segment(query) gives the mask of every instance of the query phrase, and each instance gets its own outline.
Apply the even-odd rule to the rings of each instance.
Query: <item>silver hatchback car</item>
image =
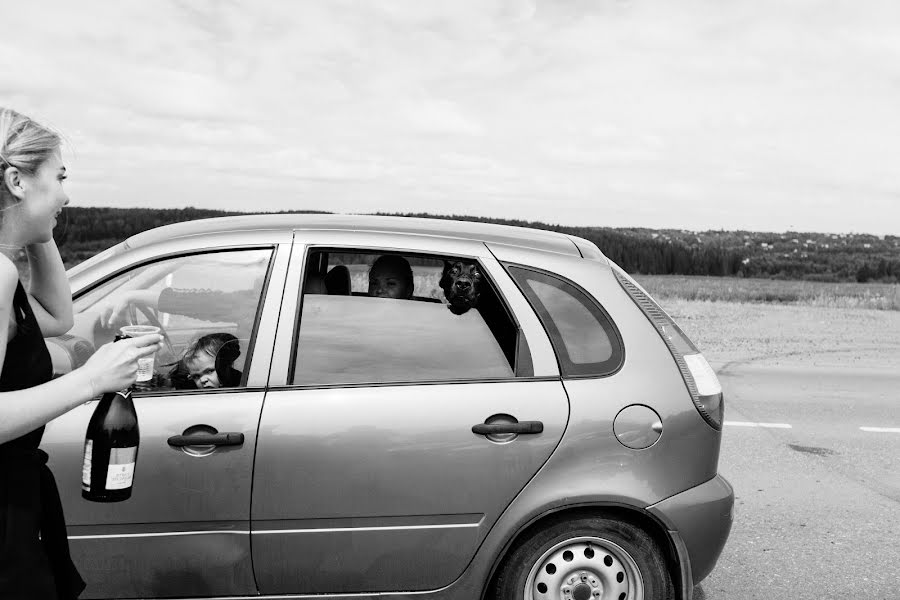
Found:
[[[89,403],[50,423],[43,438],[64,502],[73,557],[88,584],[83,598],[320,598],[556,600],[692,598],[693,587],[711,572],[731,531],[734,490],[717,472],[723,414],[722,390],[712,368],[666,313],[626,274],[585,239],[540,230],[444,220],[360,216],[279,214],[221,218],[177,224],[139,234],[69,270],[77,321],[71,332],[48,341],[57,374],[79,366],[124,323],[153,324],[165,333],[165,348],[157,354],[154,379],[134,395],[142,433],[132,498],[116,504],[91,503],[80,497],[84,433],[95,403]]]

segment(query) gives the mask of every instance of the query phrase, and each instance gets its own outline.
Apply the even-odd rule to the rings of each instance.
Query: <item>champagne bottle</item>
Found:
[[[82,498],[97,502],[119,502],[131,497],[140,436],[137,416],[132,399],[132,388],[104,394],[89,421],[85,440],[82,473]],[[115,341],[126,338],[117,334]]]

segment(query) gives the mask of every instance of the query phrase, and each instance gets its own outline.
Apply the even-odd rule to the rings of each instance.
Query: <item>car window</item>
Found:
[[[346,292],[349,285],[349,293],[356,295],[368,295],[370,271],[375,262],[386,254],[380,253],[337,251],[318,251],[311,253],[308,262],[310,266],[309,271],[322,273],[328,290],[332,293]],[[444,265],[444,259],[427,256],[412,256],[394,255],[401,257],[409,266],[413,279],[412,295],[414,300],[437,302],[445,302],[445,297],[440,285],[440,281]]]
[[[618,335],[611,321],[600,305],[575,285],[560,278],[541,272],[509,265],[508,270],[535,309],[550,337],[556,351],[563,374],[569,376],[595,376],[608,374],[618,369],[622,358],[622,350]]]
[[[76,298],[74,302],[75,324],[68,334],[47,340],[56,374],[62,374],[83,364],[97,347],[112,340],[123,325],[150,325],[160,328],[165,337],[165,348],[157,354],[153,379],[138,386],[140,391],[191,390],[242,386],[249,361],[248,356],[263,286],[272,255],[271,249],[259,249],[198,254],[167,259],[143,265],[117,275]]]
[[[524,338],[490,281],[473,260],[352,252],[323,252],[312,252],[307,262],[292,381],[296,385],[321,385],[507,378],[531,374],[527,345],[518,341]],[[456,279],[461,289],[474,284],[477,289],[466,302],[457,298],[451,302],[446,291],[445,265],[452,269],[451,263],[461,262],[466,273]]]

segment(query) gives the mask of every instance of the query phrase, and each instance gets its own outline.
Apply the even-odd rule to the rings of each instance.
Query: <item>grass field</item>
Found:
[[[672,299],[703,301],[786,304],[832,308],[855,308],[900,311],[900,284],[862,283],[827,283],[804,281],[685,276],[636,275],[635,279],[653,296],[661,302]]]
[[[655,298],[663,304],[671,300],[704,301],[807,306],[829,308],[852,308],[900,311],[900,284],[864,283],[826,283],[809,281],[666,275],[635,275],[635,279]],[[442,294],[437,284],[440,277],[440,269],[418,266],[414,268],[416,295],[441,298]],[[353,290],[364,292],[367,288],[367,277],[368,267],[364,265],[350,265]]]
[[[895,368],[900,362],[900,285],[876,284],[832,284],[798,281],[672,276],[636,276],[637,280],[653,295],[711,361],[720,364],[732,361],[751,361],[762,364],[784,364],[810,366],[883,367]],[[438,283],[440,273],[438,269],[416,266],[415,271],[415,294],[443,298]],[[368,268],[364,265],[350,265],[354,291],[366,291]]]

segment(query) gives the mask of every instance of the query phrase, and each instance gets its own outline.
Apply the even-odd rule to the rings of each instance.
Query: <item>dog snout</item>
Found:
[[[471,289],[472,285],[470,281],[462,280],[458,280],[455,284],[456,289],[460,292],[465,293]]]

